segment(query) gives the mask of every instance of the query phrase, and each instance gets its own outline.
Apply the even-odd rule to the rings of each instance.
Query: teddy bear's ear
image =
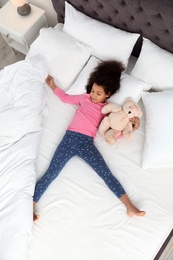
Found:
[[[139,119],[142,115],[142,111],[140,111],[139,114]]]
[[[130,101],[134,102],[134,100],[130,97],[126,97],[128,98],[125,98],[124,102]]]
[[[140,106],[137,104],[135,104],[138,110],[138,117],[140,118],[142,116],[142,112]]]

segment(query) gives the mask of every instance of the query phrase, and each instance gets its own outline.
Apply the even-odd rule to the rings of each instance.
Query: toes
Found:
[[[136,214],[138,216],[143,216],[147,213],[145,211],[141,211]]]
[[[39,219],[39,215],[34,213],[33,217],[33,221],[37,221]]]

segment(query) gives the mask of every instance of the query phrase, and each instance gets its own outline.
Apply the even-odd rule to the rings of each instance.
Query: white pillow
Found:
[[[120,89],[118,92],[111,96],[109,100],[122,106],[126,97],[131,97],[137,104],[139,100],[140,100],[142,92],[148,90],[152,87],[143,81],[125,73],[123,77],[120,82]]]
[[[167,91],[158,92],[150,93],[142,93],[142,97],[146,114],[146,132],[144,145],[143,156],[143,161],[142,166],[144,169],[149,168],[173,167],[173,90],[169,90]]]
[[[57,23],[54,27],[54,29],[58,30],[63,31],[63,28],[64,24],[62,23]]]
[[[129,57],[138,38],[140,34],[134,33],[130,33],[113,27],[104,23],[91,18],[88,16],[78,11],[72,6],[69,3],[65,2],[65,21],[63,29],[65,32],[82,42],[92,47],[92,55],[93,55],[102,60],[113,59],[120,61],[126,66],[128,62]]]
[[[136,63],[136,64],[131,72],[131,75],[141,79],[151,85],[153,89],[158,90],[164,90],[173,89],[173,54],[159,47],[148,39],[144,38],[142,47],[140,55]]]
[[[90,75],[90,74],[98,64],[101,61],[93,56],[91,56],[89,60],[83,69],[78,76],[76,80],[73,84],[66,92],[67,94],[74,95],[82,94],[86,92],[85,85],[86,87],[88,79]]]
[[[66,91],[74,81],[86,63],[90,56],[91,48],[81,43],[67,34],[56,29],[49,27],[51,28],[45,28],[40,30],[40,34],[37,39],[33,42],[27,55],[27,59],[38,54],[43,56],[45,58],[48,68],[48,73],[54,77],[56,83],[63,87]]]
[[[122,78],[120,82],[120,88],[119,92],[116,93],[110,97],[109,101],[114,102],[120,105],[122,105],[123,104],[126,97],[132,97],[135,102],[137,103],[141,97],[141,92],[150,89],[150,86],[144,82],[136,78],[125,73],[122,73]],[[90,74],[93,70],[98,64],[99,60],[93,56],[91,56],[88,62],[79,75],[76,80],[66,93],[69,94],[73,95],[82,94],[86,92],[85,85],[86,87],[88,79],[90,75]]]

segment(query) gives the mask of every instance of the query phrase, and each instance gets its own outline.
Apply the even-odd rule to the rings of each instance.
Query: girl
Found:
[[[40,217],[35,212],[35,207],[37,203],[50,184],[58,175],[67,162],[74,156],[77,155],[93,168],[100,177],[104,180],[106,184],[125,206],[129,216],[144,216],[145,212],[140,210],[133,205],[119,181],[115,178],[109,169],[100,153],[94,145],[93,140],[96,134],[97,129],[104,116],[101,112],[102,107],[107,104],[106,99],[120,89],[120,80],[121,74],[124,69],[123,65],[119,62],[113,61],[102,61],[90,75],[86,88],[88,94],[76,95],[68,95],[62,90],[56,86],[52,77],[48,76],[46,80],[46,83],[63,102],[67,102],[72,104],[76,104],[79,106],[62,140],[56,150],[47,171],[46,172],[36,185],[33,201],[34,207],[34,213],[33,217],[35,221]]]

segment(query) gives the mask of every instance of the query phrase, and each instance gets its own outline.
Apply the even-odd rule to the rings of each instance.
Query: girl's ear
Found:
[[[107,99],[108,98],[111,96],[111,92],[108,92],[106,95]]]

